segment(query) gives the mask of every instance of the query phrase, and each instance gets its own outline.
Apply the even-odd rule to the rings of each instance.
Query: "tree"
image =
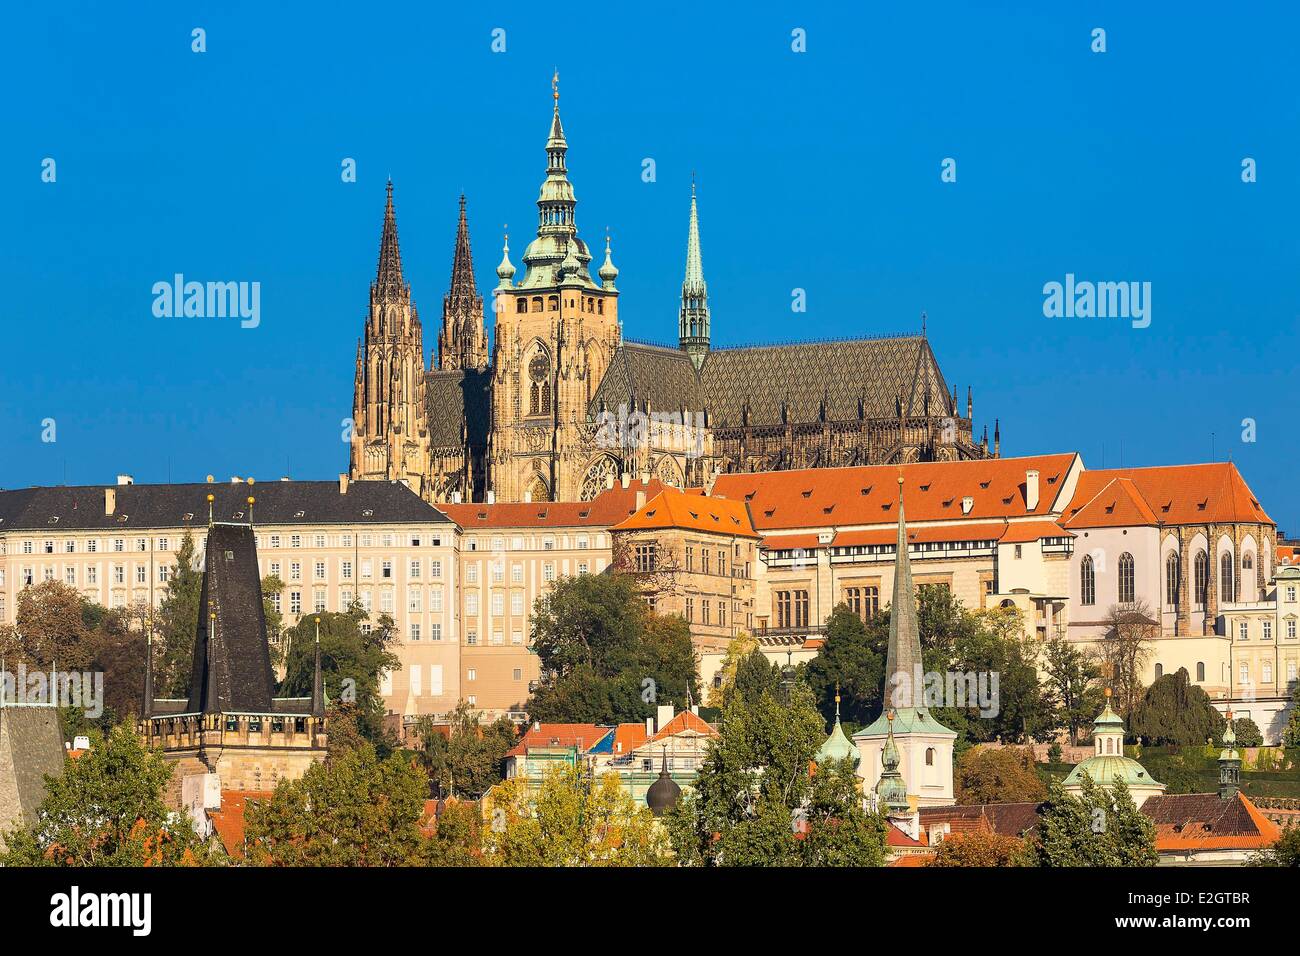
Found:
[[[715,683],[713,687],[708,688],[707,705],[719,709],[724,706],[726,697],[734,684],[738,664],[753,651],[758,649],[757,640],[750,634],[742,632],[730,640],[715,677]]]
[[[1144,755],[1143,761],[1148,773],[1152,779],[1165,784],[1165,794],[1182,794],[1202,792],[1206,789],[1202,784],[1202,775],[1193,768],[1182,755],[1155,753]]]
[[[282,780],[269,800],[248,803],[245,856],[253,866],[410,866],[427,864],[434,850],[420,828],[427,788],[426,775],[417,768],[409,755],[393,754],[381,762],[372,746],[365,745],[311,766],[300,780]]]
[[[381,614],[377,626],[367,632],[362,627],[369,615],[356,603],[347,612],[317,612],[302,618],[284,633],[289,648],[280,692],[287,696],[310,696],[313,691],[316,629],[319,622],[321,663],[326,695],[332,700],[354,705],[354,713],[362,735],[385,753],[393,745],[384,726],[384,704],[380,690],[381,674],[401,668],[400,658],[390,649],[394,640],[392,618]]]
[[[533,647],[541,660],[541,680],[526,709],[535,720],[606,723],[645,720],[658,704],[672,703],[684,708],[688,700],[698,701],[695,656],[688,625],[679,617],[657,616],[639,596],[636,582],[624,574],[582,575],[561,580],[536,603],[532,626]]]
[[[1129,723],[1130,732],[1144,741],[1156,745],[1197,746],[1220,737],[1226,722],[1203,689],[1191,683],[1187,669],[1181,668],[1174,673],[1164,675],[1153,682],[1132,711]]]
[[[1053,867],[1104,866],[1144,867],[1157,865],[1158,855],[1155,846],[1155,831],[1153,823],[1137,809],[1125,783],[1119,779],[1105,786],[1096,783],[1085,773],[1082,777],[1081,793],[1077,797],[1066,792],[1059,781],[1049,784],[1047,801],[1039,808],[1038,844],[1036,858],[1040,865]]]
[[[490,817],[493,822],[484,837],[483,861],[489,865],[517,867],[629,866],[665,866],[673,862],[667,838],[647,808],[637,806],[614,772],[591,780],[574,767],[559,767],[547,773],[534,797],[526,779],[515,778],[500,785],[492,792]]]
[[[974,747],[963,753],[956,761],[955,775],[956,799],[959,804],[1013,803],[1041,801],[1046,794],[1042,780],[1036,769],[1036,763],[1032,749],[1013,747]]]
[[[268,647],[273,668],[279,668],[284,664],[288,648],[282,638],[283,618],[277,607],[277,596],[281,595],[285,587],[284,582],[276,575],[272,574],[261,578],[261,586],[264,617],[266,624]]]
[[[1233,720],[1233,728],[1236,741],[1236,746],[1244,748],[1261,747],[1263,743],[1262,732],[1256,723],[1249,717],[1238,717]]]
[[[1159,636],[1160,627],[1147,603],[1142,599],[1135,602],[1110,606],[1103,621],[1104,633],[1097,649],[1104,678],[1110,683],[1117,708],[1121,716],[1129,717],[1141,696],[1144,688],[1142,677],[1153,651],[1152,646],[1154,638]]]
[[[1068,729],[1071,744],[1078,746],[1081,728],[1090,724],[1102,708],[1102,692],[1098,684],[1101,674],[1101,667],[1084,652],[1063,638],[1053,638],[1045,644],[1044,667],[1048,697],[1062,724]]]
[[[880,627],[880,615],[876,615],[870,623],[864,623],[845,603],[834,608],[827,623],[825,643],[820,653],[805,666],[805,677],[816,698],[823,717],[828,724],[834,719],[835,708],[834,698],[837,686],[841,697],[840,713],[843,719],[853,725],[867,725],[881,710],[888,635],[888,618],[884,616],[884,627]]]
[[[25,587],[19,594],[16,603],[15,630],[16,649],[21,659],[30,666],[47,670],[52,666],[68,671],[86,669],[93,658],[92,629],[85,620],[84,609],[87,602],[75,588],[54,579]]]
[[[1024,840],[1013,836],[999,834],[982,827],[973,830],[948,836],[939,844],[934,859],[927,865],[937,867],[1005,867],[1034,865],[1033,853]]]
[[[756,648],[746,657],[739,662],[730,697],[740,697],[748,699],[755,699],[765,691],[776,694],[782,679],[782,672],[780,667],[768,660],[767,656]]]
[[[485,727],[466,701],[460,701],[450,716],[446,734],[435,728],[432,717],[427,715],[417,719],[416,730],[424,744],[420,756],[438,796],[479,798],[502,779],[502,768],[506,753],[518,741],[514,725],[504,717]]]
[[[1300,682],[1297,682],[1293,690],[1288,724],[1284,729],[1282,743],[1285,748],[1300,748]]]
[[[132,729],[120,725],[104,736],[92,731],[90,750],[66,762],[62,776],[46,778],[46,794],[32,826],[6,835],[7,850],[0,858],[4,866],[81,866],[204,865],[214,862],[210,852],[197,836],[186,814],[167,809],[163,796],[174,770],[161,753],[146,750]]]
[[[478,803],[458,800],[447,800],[437,817],[435,833],[429,851],[429,865],[443,867],[464,867],[481,865],[483,836],[481,811]]]
[[[192,532],[187,529],[176,554],[176,562],[169,573],[157,614],[158,628],[163,644],[160,665],[155,676],[155,692],[160,696],[179,698],[188,696],[192,668],[193,650],[201,598],[202,574],[197,568],[196,548]]]
[[[810,773],[813,757],[827,734],[809,687],[798,681],[789,690],[789,699],[767,687],[754,694],[734,693],[723,710],[720,738],[712,742],[692,791],[664,819],[682,865],[723,866],[876,865],[883,859],[884,823],[877,815],[866,813],[857,779],[847,766],[818,768],[817,774]]]
[[[1282,835],[1272,847],[1257,854],[1251,861],[1252,865],[1262,866],[1295,868],[1300,867],[1300,826],[1293,825],[1282,831]]]

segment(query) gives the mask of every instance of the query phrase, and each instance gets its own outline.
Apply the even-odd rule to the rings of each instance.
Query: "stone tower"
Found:
[[[689,355],[696,369],[700,368],[709,350],[710,338],[710,316],[708,304],[707,286],[703,274],[695,186],[692,181],[692,188],[688,235],[686,268],[682,289],[679,319],[679,334],[680,348]]]
[[[353,480],[376,479],[402,480],[417,493],[422,493],[431,456],[425,405],[425,373],[421,326],[408,284],[404,281],[390,180],[388,184],[376,280],[370,286],[370,305],[362,339],[358,344],[354,383],[353,426],[350,444],[350,473]]]
[[[442,328],[439,333],[437,367],[442,370],[469,369],[483,370],[488,364],[488,354],[483,315],[483,298],[477,293],[466,216],[466,199],[462,193],[459,203],[459,218],[449,292],[444,298]]]
[[[588,405],[621,339],[614,279],[617,273],[607,255],[599,285],[590,275],[591,252],[578,236],[575,217],[576,198],[566,170],[567,143],[559,114],[558,75],[553,82],[555,106],[546,146],[547,170],[537,203],[539,214],[537,236],[523,252],[524,278],[514,283],[514,269],[506,257],[498,269],[499,283],[495,290],[495,329],[492,368],[490,487],[498,501],[579,500],[583,478],[611,456],[592,439],[596,427],[588,422]]]

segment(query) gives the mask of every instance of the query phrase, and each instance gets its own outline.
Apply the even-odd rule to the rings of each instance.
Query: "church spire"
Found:
[[[916,686],[918,673],[923,671],[915,597],[908,547],[903,498],[903,478],[900,474],[899,483],[896,553],[886,666],[885,699],[884,704],[886,711],[921,709],[921,687]]]
[[[390,178],[386,187],[386,201],[377,272],[374,288],[381,295],[389,295],[400,296],[406,288],[403,276],[393,200],[393,185]]]
[[[681,307],[679,315],[679,340],[681,350],[688,353],[697,369],[702,365],[709,349],[710,339],[710,317],[707,294],[707,287],[703,273],[695,183],[693,177],[692,181],[685,276],[682,287]]]
[[[443,325],[438,338],[438,367],[444,369],[485,368],[487,364],[487,350],[483,319],[483,300],[476,289],[466,212],[466,198],[462,192],[459,202],[459,214],[449,291],[443,302]]]

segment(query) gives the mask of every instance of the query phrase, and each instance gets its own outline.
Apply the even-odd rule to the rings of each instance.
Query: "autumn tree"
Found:
[[[1033,851],[1022,838],[996,833],[984,826],[972,830],[947,836],[938,846],[935,856],[928,865],[935,867],[1009,867],[1034,865]]]
[[[1010,747],[974,747],[961,754],[956,763],[954,777],[957,803],[964,804],[1010,803],[1036,802],[1045,798],[1046,790],[1037,770],[1032,748]]]
[[[488,725],[482,723],[479,716],[466,701],[460,701],[450,715],[446,731],[434,725],[432,716],[426,715],[419,718],[415,729],[422,742],[420,757],[438,796],[479,798],[490,788],[501,781],[505,756],[518,738],[514,725],[504,717]]]
[[[187,815],[169,810],[163,799],[174,769],[161,753],[146,750],[132,728],[119,725],[105,736],[93,731],[90,750],[67,762],[60,777],[46,777],[46,793],[31,827],[18,829],[4,837],[8,850],[0,856],[0,864],[7,866],[67,866],[86,867],[202,865],[214,862],[213,855],[197,835]]]
[[[17,595],[15,621],[15,649],[21,661],[32,667],[46,670],[55,665],[61,670],[85,670],[94,657],[93,630],[84,617],[86,601],[76,589],[57,580],[47,580],[26,587]],[[15,662],[11,659],[8,663],[11,667]]]
[[[299,780],[281,780],[271,798],[247,804],[245,859],[258,866],[411,866],[428,864],[433,848],[420,829],[428,780],[409,755],[394,754],[381,761],[370,745],[355,748],[333,759],[313,764]]]
[[[726,697],[734,684],[737,668],[742,660],[754,651],[759,649],[757,640],[750,634],[742,632],[729,641],[727,648],[715,676],[715,685],[707,689],[707,706],[719,709],[724,706]]]
[[[614,772],[591,778],[575,767],[565,766],[549,771],[534,794],[526,778],[510,779],[492,791],[482,861],[493,866],[526,867],[633,866],[667,866],[673,862],[668,839],[647,808],[637,805]]]

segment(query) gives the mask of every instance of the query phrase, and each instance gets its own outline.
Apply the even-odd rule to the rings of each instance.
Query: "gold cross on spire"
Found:
[[[558,86],[559,78],[558,69],[556,69],[553,74],[552,84],[554,101],[558,104],[559,97]]]

